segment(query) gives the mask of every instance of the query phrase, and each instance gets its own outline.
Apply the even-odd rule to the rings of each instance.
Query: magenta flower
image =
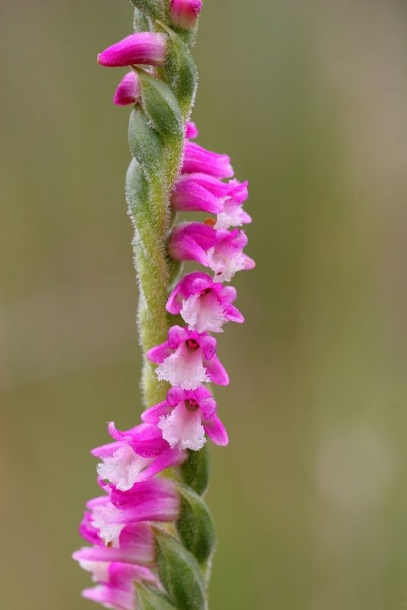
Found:
[[[205,266],[209,266],[209,260],[207,254],[208,249],[215,246],[217,242],[217,232],[210,226],[206,224],[197,222],[185,222],[174,227],[170,237],[168,247],[170,255],[175,259],[183,261],[188,260],[194,260]]]
[[[117,490],[124,491],[132,489],[135,484],[147,480],[165,469],[182,463],[185,458],[185,454],[177,449],[172,449],[162,437],[160,429],[154,425],[142,424],[125,432],[117,431],[112,422],[109,426],[109,431],[113,438],[119,438],[118,442],[106,444],[91,451],[92,455],[102,459],[102,463],[98,465],[97,470],[99,477],[110,482]]]
[[[216,414],[216,403],[208,389],[202,386],[194,390],[184,390],[178,387],[174,387],[169,390],[166,401],[147,409],[142,415],[143,421],[156,424],[162,431],[163,437],[167,440],[171,447],[178,447],[182,449],[188,449],[197,450],[201,449],[206,441],[205,432],[214,443],[220,445],[225,445],[229,442],[226,430]]]
[[[91,513],[90,523],[99,532],[99,536],[106,545],[110,545],[115,548],[119,548],[120,535],[125,526],[144,521],[155,521],[168,522],[177,520],[179,515],[179,497],[171,480],[156,477],[147,481],[139,483],[130,491],[122,492],[106,484],[101,484],[110,497],[104,496],[92,499],[87,503],[87,507]]]
[[[144,64],[161,66],[165,63],[167,46],[167,37],[160,33],[142,32],[132,34],[109,47],[98,55],[98,63],[107,67],[114,67],[129,66],[137,64]]]
[[[171,197],[171,204],[174,209],[184,211],[204,211],[215,214],[220,214],[223,210],[223,203],[221,199],[213,194],[209,189],[199,183],[200,182],[193,177],[200,174],[182,174],[179,178],[174,187]]]
[[[196,22],[202,7],[202,0],[170,0],[169,11],[171,22],[178,27],[189,30],[193,28]]]
[[[126,74],[120,82],[115,92],[113,99],[114,104],[123,106],[125,105],[134,104],[138,102],[140,98],[141,90],[138,75],[132,70]]]
[[[84,547],[73,553],[72,557],[80,563],[83,568],[83,562],[117,562],[144,565],[150,565],[155,561],[154,542],[153,534],[149,523],[135,523],[125,526],[122,530],[119,537],[119,545],[117,549],[110,546],[105,546],[96,529],[90,524],[90,513],[85,513],[84,521],[82,522],[80,531],[82,536],[95,546],[89,547]]]
[[[155,426],[144,424],[139,424],[129,430],[121,431],[116,428],[113,422],[108,423],[108,431],[111,437],[120,442],[124,441],[130,445],[138,455],[148,458],[149,457],[154,457],[162,453],[167,447],[160,437]],[[99,450],[103,450],[103,446],[90,452],[97,457],[101,457]],[[109,443],[106,447],[111,447]]]
[[[209,266],[214,272],[214,282],[230,281],[236,272],[242,270],[248,270],[255,267],[255,262],[242,251],[248,241],[245,232],[234,228],[232,231],[222,230],[217,231],[218,240],[215,246],[207,250],[207,257],[209,261]]]
[[[225,178],[232,177],[234,173],[232,166],[230,164],[230,159],[227,155],[215,153],[207,150],[195,143],[187,141],[185,145],[183,162],[181,170],[182,173],[187,173],[202,172],[218,178]]]
[[[244,318],[237,308],[231,304],[236,298],[237,294],[235,289],[229,286],[225,287],[218,282],[214,282],[208,274],[198,272],[194,272],[183,277],[173,290],[167,302],[166,310],[175,315],[180,313],[190,330],[195,330],[200,333],[205,332],[222,332],[222,325],[229,321],[243,322]]]
[[[217,220],[214,226],[215,229],[227,229],[231,227],[237,227],[251,222],[251,217],[242,209],[242,203],[246,200],[248,195],[247,187],[248,181],[241,183],[236,180],[232,180],[228,183],[229,191],[227,195],[223,200],[223,209],[217,216]]]
[[[173,386],[177,386],[184,390],[194,390],[204,383],[211,382],[220,385],[227,385],[229,381],[228,375],[216,356],[216,339],[205,333],[200,334],[174,325],[169,329],[167,342],[153,348],[147,352],[146,356],[153,362],[159,364],[156,370],[158,379],[167,381]]]
[[[92,573],[94,581],[102,583],[94,588],[85,589],[82,593],[83,597],[99,603],[107,607],[116,610],[135,610],[136,606],[135,586],[135,582],[143,582],[159,588],[160,584],[156,576],[148,569],[140,566],[123,564],[114,562],[110,564],[96,564],[91,563],[81,566]]]
[[[179,180],[186,180],[195,182],[218,198],[222,199],[222,200],[228,196],[234,196],[234,193],[238,194],[239,200],[243,201],[242,197],[246,191],[246,199],[247,197],[247,183],[241,183],[238,181],[233,179],[228,182],[224,182],[220,179],[206,173],[198,172],[187,174],[181,174]]]

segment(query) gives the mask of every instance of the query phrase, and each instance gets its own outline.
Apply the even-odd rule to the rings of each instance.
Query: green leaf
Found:
[[[163,0],[131,0],[131,1],[135,7],[145,14],[154,19],[164,20],[166,17],[166,13]]]
[[[184,548],[182,544],[175,538],[161,531],[156,533],[157,551],[157,560],[159,576],[162,583],[167,591],[170,598],[178,610],[205,610],[205,587],[202,574],[198,564],[196,560],[192,554]]]
[[[205,564],[209,559],[215,547],[216,541],[216,534],[212,518],[208,508],[203,500],[194,492],[183,486],[178,486],[178,490],[181,495],[181,505],[180,516],[176,524],[177,530],[184,545],[194,556],[200,565]]]
[[[209,460],[209,456],[206,443],[201,450],[197,451],[188,450],[188,457],[180,467],[179,470],[183,483],[187,486],[192,488],[198,495],[203,495],[207,489],[208,485],[210,465]]]
[[[183,121],[177,100],[171,88],[164,82],[151,75],[146,72],[140,70],[138,72],[142,93],[143,108],[151,120],[154,127],[162,135],[163,139],[177,137],[182,138],[184,131]]]

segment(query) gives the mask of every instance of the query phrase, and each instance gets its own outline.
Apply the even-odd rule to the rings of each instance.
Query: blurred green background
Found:
[[[220,413],[232,439],[227,449],[211,447],[213,471],[209,501],[216,520],[219,538],[211,587],[211,610],[393,610],[407,608],[407,381],[406,197],[407,193],[407,6],[404,0],[205,0],[195,54],[200,72],[200,84],[193,117],[202,131],[198,143],[231,155],[238,179],[249,179],[252,192],[246,209],[253,216],[247,253],[257,260],[256,271],[235,277],[245,325],[229,325],[220,340],[220,357],[230,373],[231,386],[216,390]],[[69,557],[81,543],[77,530],[85,501],[98,493],[91,448],[108,441],[105,424],[113,419],[121,429],[137,424],[141,408],[138,388],[140,357],[134,320],[137,296],[130,243],[132,235],[123,196],[124,177],[129,158],[126,140],[128,110],[112,107],[111,97],[124,70],[105,70],[96,65],[96,53],[131,32],[132,8],[126,0],[0,1],[0,58],[2,78],[0,101],[0,271],[1,527],[0,608],[10,610],[89,610],[96,605],[80,598],[80,590],[91,581]]]

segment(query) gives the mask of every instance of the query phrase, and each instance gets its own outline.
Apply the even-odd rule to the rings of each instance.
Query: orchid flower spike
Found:
[[[228,444],[228,434],[218,414],[218,407],[208,384],[227,385],[230,377],[217,357],[217,341],[212,333],[221,333],[228,322],[243,323],[244,317],[234,305],[237,295],[235,287],[223,285],[238,271],[254,268],[255,262],[243,252],[248,240],[241,227],[252,220],[243,207],[248,197],[247,183],[236,180],[229,156],[211,151],[192,141],[199,136],[195,123],[189,120],[196,92],[197,72],[191,53],[203,0],[131,0],[135,6],[133,33],[105,49],[97,58],[100,65],[110,67],[130,67],[115,90],[113,101],[118,106],[132,105],[128,136],[132,158],[126,178],[126,198],[134,229],[134,257],[139,283],[139,332],[143,353],[142,391],[144,412],[139,423],[124,431],[108,423],[111,441],[92,449],[91,454],[99,460],[96,468],[102,495],[88,501],[79,532],[89,545],[76,551],[72,557],[90,574],[96,586],[84,590],[82,596],[114,610],[182,610],[206,610],[208,572],[216,540],[212,520],[203,498],[208,484],[207,454],[203,449],[208,438],[220,447]],[[177,222],[177,212],[210,214],[204,221]],[[194,261],[212,271],[213,275],[196,270],[182,276],[183,261]]]

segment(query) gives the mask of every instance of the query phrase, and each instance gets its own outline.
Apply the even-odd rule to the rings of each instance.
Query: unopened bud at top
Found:
[[[202,0],[170,0],[169,12],[171,21],[174,25],[184,29],[189,30],[194,27],[202,7]]]
[[[144,64],[160,66],[165,63],[167,46],[167,37],[160,33],[143,32],[132,34],[104,50],[98,57],[98,63],[107,67],[114,67],[129,66],[137,64]]]

